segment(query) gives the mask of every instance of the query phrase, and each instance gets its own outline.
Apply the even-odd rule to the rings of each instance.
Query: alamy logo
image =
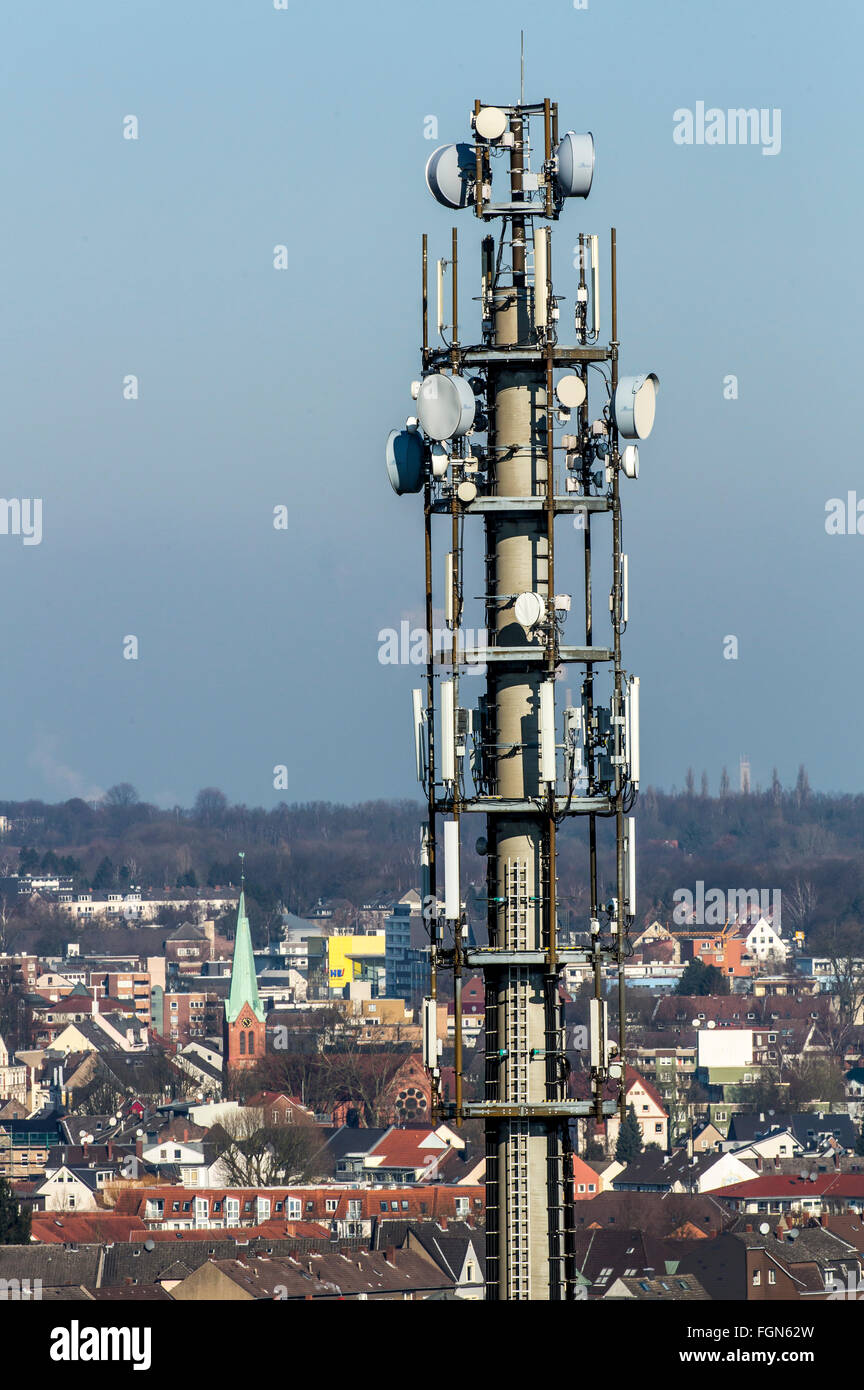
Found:
[[[0,535],[22,536],[24,545],[39,545],[42,540],[42,499],[34,499],[0,498]]]
[[[393,628],[382,628],[378,634],[378,660],[381,665],[425,665],[429,659],[430,643],[428,634],[424,628],[411,628],[409,620],[402,620],[398,631]],[[485,629],[460,628],[455,631],[443,628],[433,629],[431,637],[432,654],[446,661],[454,648],[470,674],[485,672],[485,654],[488,648],[488,635]]]
[[[738,108],[725,111],[718,108],[706,108],[704,102],[698,101],[694,110],[679,107],[673,114],[673,141],[680,145],[762,145],[762,154],[771,156],[781,153],[781,109]]]
[[[832,1271],[827,1277],[825,1286],[828,1293],[829,1300],[857,1301],[864,1297],[864,1281],[856,1269],[846,1271],[846,1282],[845,1287],[839,1274]]]
[[[676,889],[673,894],[673,920],[676,925],[722,926],[728,922],[745,922],[755,915],[770,919],[774,931],[779,934],[781,923],[781,890],[751,889],[710,889],[706,894],[704,881],[697,881],[695,894],[688,889]]]
[[[20,1280],[16,1278],[10,1279],[0,1279],[0,1301],[42,1300],[42,1280],[38,1278],[32,1281],[27,1278]]]
[[[51,1333],[50,1358],[55,1361],[132,1361],[134,1371],[150,1369],[151,1362],[151,1348],[152,1330],[148,1327],[81,1327],[77,1320],[72,1320],[70,1327],[55,1327]]]

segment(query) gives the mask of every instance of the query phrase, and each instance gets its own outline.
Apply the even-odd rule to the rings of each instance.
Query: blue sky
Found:
[[[123,779],[152,801],[188,803],[203,784],[250,803],[413,795],[409,707],[415,672],[378,663],[378,631],[421,609],[423,525],[417,498],[395,498],[383,473],[383,440],[408,414],[419,349],[418,249],[425,230],[434,256],[447,254],[451,218],[426,192],[424,118],[437,116],[440,142],[467,138],[471,104],[517,99],[519,30],[525,27],[527,99],[557,98],[563,127],[594,131],[598,165],[590,200],[569,206],[552,235],[560,267],[577,232],[618,230],[622,369],[657,371],[663,383],[655,429],[624,499],[632,591],[626,662],[642,679],[644,781],[667,787],[706,767],[712,787],[748,753],[754,782],[792,781],[802,760],[818,789],[860,790],[864,773],[854,718],[864,667],[855,618],[864,536],[825,534],[825,502],[864,485],[857,432],[861,365],[859,110],[860,7],[850,3],[641,3],[636,0],[480,5],[273,6],[272,1],[85,2],[7,8],[0,18],[5,193],[1,236],[2,496],[43,499],[42,544],[0,534],[0,634],[5,652],[3,798],[90,796]],[[673,112],[697,104],[781,110],[782,150],[772,158],[756,147],[675,145]],[[464,323],[469,321],[480,226],[463,213]],[[291,269],[273,270],[274,245],[287,245]],[[739,637],[738,661],[723,660],[725,635]],[[123,140],[123,118],[138,117],[139,140]],[[122,399],[126,375],[139,377],[139,399]],[[123,659],[124,636],[138,636],[139,659]],[[273,507],[289,507],[288,529],[273,529]],[[738,400],[723,399],[726,375],[738,376]],[[273,789],[273,766],[286,765],[288,788]]]

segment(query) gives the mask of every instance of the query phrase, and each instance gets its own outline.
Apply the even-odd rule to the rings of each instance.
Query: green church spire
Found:
[[[234,1023],[246,1005],[252,1010],[259,1021],[264,1021],[265,1015],[259,997],[250,928],[245,903],[245,864],[241,869],[241,891],[239,900],[229,997],[226,1009],[227,1023]],[[245,853],[240,852],[241,865],[245,859]]]

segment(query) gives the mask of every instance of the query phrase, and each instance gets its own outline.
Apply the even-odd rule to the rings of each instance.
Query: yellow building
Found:
[[[340,990],[353,981],[361,978],[364,961],[371,965],[384,966],[385,948],[384,932],[366,935],[334,935],[327,938],[328,961],[328,982],[330,989]]]

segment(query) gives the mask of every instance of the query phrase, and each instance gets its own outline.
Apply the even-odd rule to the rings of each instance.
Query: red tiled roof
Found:
[[[99,1244],[110,1241],[129,1241],[139,1235],[143,1238],[147,1233],[147,1228],[139,1216],[114,1212],[33,1212],[31,1220],[31,1238],[35,1243],[46,1244]]]
[[[432,1130],[424,1128],[418,1130],[394,1129],[384,1135],[370,1151],[368,1157],[380,1157],[385,1166],[397,1166],[425,1168],[434,1163],[444,1155],[450,1148],[446,1141],[437,1139]],[[435,1140],[422,1148],[423,1141]]]

